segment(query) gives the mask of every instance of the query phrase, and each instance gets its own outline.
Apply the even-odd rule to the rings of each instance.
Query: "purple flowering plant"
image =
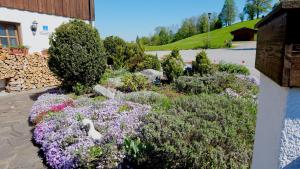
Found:
[[[67,169],[78,168],[115,168],[121,163],[126,153],[122,148],[124,141],[127,137],[132,137],[137,135],[142,124],[142,118],[151,110],[150,106],[119,100],[109,100],[102,102],[93,102],[88,99],[73,100],[72,105],[62,106],[64,103],[68,103],[71,99],[64,95],[46,94],[39,97],[33,106],[30,115],[30,120],[34,121],[41,113],[53,110],[54,107],[58,112],[48,114],[36,125],[33,133],[33,137],[36,143],[42,147],[47,163],[51,168],[58,169],[63,168]],[[96,130],[104,136],[101,140],[95,140],[88,136],[88,129],[81,123],[84,118],[92,120]]]

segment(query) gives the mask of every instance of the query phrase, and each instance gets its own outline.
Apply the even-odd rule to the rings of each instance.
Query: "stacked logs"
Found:
[[[37,53],[24,56],[25,55],[19,54],[12,54],[7,51],[2,49],[0,52],[0,80],[4,78],[7,82],[6,89],[9,92],[16,92],[38,88],[42,88],[46,87],[55,86],[60,84],[59,80],[57,79],[49,69],[47,64],[48,60],[48,56],[39,54]]]

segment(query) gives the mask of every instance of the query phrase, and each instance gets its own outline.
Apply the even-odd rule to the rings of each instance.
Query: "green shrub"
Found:
[[[201,76],[197,75],[191,76],[182,76],[178,78],[175,82],[175,86],[176,88],[179,92],[196,94],[205,93],[219,93],[223,92],[226,88],[230,88],[232,84],[236,82],[236,77],[233,75],[231,75],[223,73],[215,73],[217,74]]]
[[[167,78],[170,82],[174,81],[176,78],[182,75],[183,75],[184,71],[184,63],[180,54],[179,55],[179,50],[176,49],[172,51],[170,55],[168,55],[163,59],[162,66],[164,73]]]
[[[212,69],[213,70],[211,62],[207,56],[206,52],[203,49],[203,51],[199,53],[196,57],[196,60],[192,62],[192,66],[193,72],[201,75],[202,77],[202,75],[212,73]]]
[[[126,58],[125,55],[125,50],[127,45],[125,41],[122,39],[116,36],[112,36],[105,38],[105,40],[103,42],[106,52],[108,56],[107,61],[109,66],[111,64],[114,69],[119,69],[124,67]]]
[[[160,60],[159,60],[157,55],[145,54],[143,58],[143,60],[138,69],[141,70],[148,69],[152,69],[160,71],[161,69],[161,65]]]
[[[77,83],[74,87],[73,85],[73,90],[75,94],[75,95],[80,96],[80,95],[87,94],[89,91],[89,87],[87,87],[79,83]]]
[[[69,89],[76,84],[79,83],[86,86],[91,86],[95,84],[100,80],[101,76],[104,71],[106,67],[106,60],[105,51],[97,30],[90,25],[82,21],[77,20],[73,20],[68,23],[63,24],[57,28],[50,38],[49,59],[49,66],[50,70],[62,80],[64,85]]]
[[[191,76],[182,76],[178,78],[175,82],[175,87],[178,92],[188,93],[191,94],[209,93],[214,93],[218,94],[224,92],[226,88],[227,89],[231,89],[237,93],[240,96],[248,98],[254,98],[252,97],[258,94],[258,86],[252,82],[245,79],[243,79],[239,78],[232,74],[222,73],[216,73],[216,74],[201,76],[197,75]]]
[[[220,63],[219,66],[219,71],[225,72],[229,73],[238,74],[250,75],[250,73],[249,69],[245,66],[236,64],[228,63]]]
[[[254,138],[256,113],[256,104],[251,101],[243,99],[232,99],[225,96],[203,94],[198,96],[188,96],[179,98],[174,101],[172,108],[166,111],[150,113],[145,120],[146,125],[142,129],[141,141],[148,146],[147,150],[138,160],[141,168],[155,168],[159,169],[166,168],[204,168],[202,169],[215,168],[229,169],[234,168],[250,168]]]
[[[124,76],[123,75],[122,81],[124,85],[121,88],[122,91],[129,92],[134,92],[144,90],[149,84],[148,85],[148,80],[145,76],[141,75],[133,74],[128,74]]]
[[[128,43],[126,47],[125,53],[126,61],[126,67],[129,71],[133,72],[138,71],[138,68],[141,67],[142,67],[144,52],[139,46],[138,44],[134,43]]]

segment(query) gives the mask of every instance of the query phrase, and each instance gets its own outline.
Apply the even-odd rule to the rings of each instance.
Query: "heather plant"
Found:
[[[258,88],[257,84],[254,83],[246,78],[242,79],[232,74],[222,73],[216,73],[214,74],[202,76],[197,75],[191,76],[182,76],[178,78],[175,82],[175,87],[179,92],[195,94],[207,93],[209,94],[214,93],[218,94],[223,92],[227,89],[231,89],[238,93],[240,96],[247,97],[252,97],[258,94]]]
[[[226,169],[237,168],[250,168],[254,138],[256,113],[256,105],[253,101],[245,99],[233,99],[225,96],[201,94],[197,96],[186,96],[175,99],[172,104],[173,105],[169,110],[155,112],[148,114],[145,119],[145,125],[142,129],[141,139],[142,143],[147,145],[147,151],[143,151],[143,155],[137,159],[140,168],[197,168],[222,168]]]
[[[122,91],[129,92],[133,92],[140,91],[146,89],[146,88],[149,84],[147,79],[144,75],[136,74],[128,74],[122,77],[123,86],[120,88]]]
[[[106,65],[106,57],[104,48],[99,35],[98,31],[90,25],[82,21],[77,20],[73,20],[68,23],[63,24],[57,28],[50,38],[50,47],[48,52],[50,56],[49,61],[49,67],[52,72],[60,78],[63,82],[63,86],[70,90],[77,83],[87,86],[91,86],[97,83],[100,79],[105,69]]]
[[[223,63],[223,62],[219,64],[219,71],[224,72],[235,74],[237,74],[250,75],[250,71],[249,70],[246,66],[242,65],[235,64],[229,63]]]
[[[226,88],[230,88],[232,84],[236,82],[236,79],[234,75],[227,74],[223,73],[215,73],[217,74],[200,76],[199,75],[189,76],[182,76],[178,78],[175,82],[175,86],[178,91],[180,92],[196,94],[205,93],[219,93],[223,92]]]
[[[120,99],[137,103],[151,105],[152,107],[160,109],[167,108],[170,106],[170,99],[164,95],[151,91],[141,91],[137,92],[133,92],[122,95],[121,95]]]
[[[192,69],[194,73],[199,74],[202,76],[206,74],[212,73],[213,68],[212,67],[211,62],[208,57],[205,51],[203,49],[203,51],[199,53],[196,57],[196,60],[192,62]]]
[[[162,66],[164,73],[167,78],[170,82],[174,81],[176,78],[182,75],[183,75],[184,71],[184,63],[180,54],[179,55],[179,50],[176,49],[172,51],[170,55],[168,55],[163,59]]]

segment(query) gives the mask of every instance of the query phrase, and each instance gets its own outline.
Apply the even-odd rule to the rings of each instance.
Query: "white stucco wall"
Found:
[[[257,118],[255,139],[253,159],[252,165],[252,169],[278,169],[279,167],[280,146],[281,142],[281,136],[285,114],[288,92],[289,89],[281,87],[274,82],[263,74],[261,74],[260,79],[260,89]]]
[[[300,88],[289,88],[281,87],[261,73],[261,82],[259,100],[256,130],[252,169],[300,169]]]
[[[2,7],[0,7],[0,21],[4,21],[11,22],[20,23],[21,27],[21,34],[23,41],[23,45],[30,47],[30,52],[39,52],[49,47],[49,41],[48,39],[50,34],[61,24],[65,22],[68,22],[71,18],[52,15],[38,13],[14,9],[10,9]],[[30,28],[32,24],[33,20],[38,22],[38,29],[36,35],[34,36]],[[43,31],[43,26],[48,26],[48,31]],[[89,20],[85,22],[89,23]]]
[[[281,139],[280,155],[279,159],[280,163],[279,169],[299,169],[300,167],[300,89],[298,88],[290,88],[288,94],[286,110],[283,129]]]

